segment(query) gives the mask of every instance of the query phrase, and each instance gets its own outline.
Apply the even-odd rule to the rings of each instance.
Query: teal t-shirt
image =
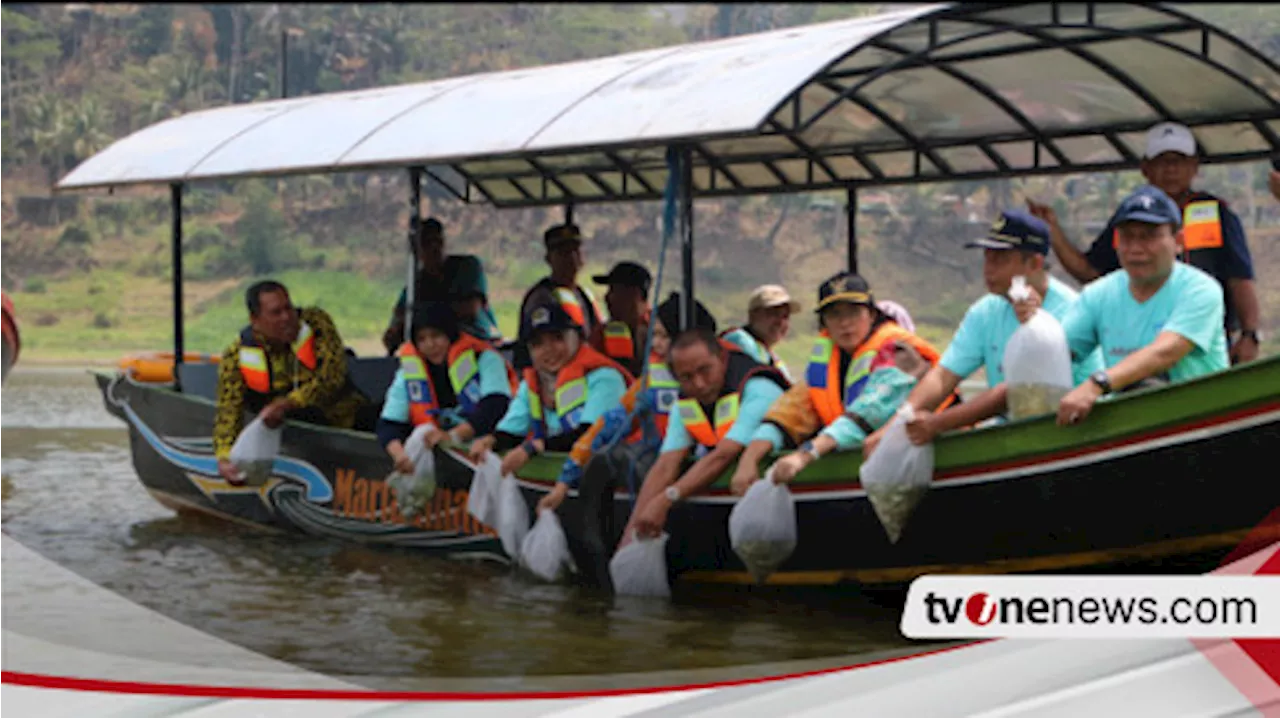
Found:
[[[794,381],[783,361],[775,356],[768,348],[744,328],[738,328],[724,333],[723,340],[736,346],[757,362],[778,369],[788,381]]]
[[[1062,323],[1074,356],[1100,349],[1107,368],[1114,366],[1134,352],[1151,344],[1162,331],[1175,332],[1193,344],[1194,348],[1167,372],[1168,381],[1177,382],[1227,369],[1230,365],[1223,322],[1225,307],[1223,289],[1213,277],[1199,269],[1182,262],[1176,262],[1170,275],[1161,288],[1145,302],[1139,303],[1130,292],[1129,276],[1123,269],[1114,271],[1086,286]]]
[[[770,407],[783,393],[783,389],[770,379],[758,377],[747,380],[743,388],[738,415],[732,427],[725,438],[746,446],[750,443]],[[694,442],[680,418],[678,412],[673,410],[661,448],[660,453],[684,450],[693,446]]]
[[[586,373],[587,387],[587,399],[578,420],[578,426],[590,426],[607,410],[620,404],[627,387],[624,377],[616,369],[604,367]],[[496,431],[521,436],[527,435],[533,429],[529,407],[527,383],[522,380],[516,394],[507,411],[496,427]],[[543,406],[544,418],[549,436],[555,436],[561,433],[558,416],[552,408]]]
[[[1007,298],[989,293],[974,303],[967,311],[952,340],[939,361],[940,365],[963,379],[971,375],[981,367],[985,367],[989,387],[994,387],[1004,381],[1002,362],[1007,342],[1020,325],[1012,304]],[[1042,301],[1042,307],[1060,322],[1064,321],[1069,309],[1078,301],[1078,293],[1050,275],[1048,290]],[[1072,366],[1074,384],[1079,385],[1093,373],[1103,368],[1102,358],[1096,351],[1086,352],[1080,360],[1073,356]]]

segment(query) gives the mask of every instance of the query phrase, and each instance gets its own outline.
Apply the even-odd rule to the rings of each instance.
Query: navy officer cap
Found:
[[[964,247],[1002,250],[1020,250],[1034,252],[1048,256],[1050,247],[1049,228],[1045,222],[1024,211],[1013,210],[1002,212],[1000,217],[994,222],[986,236],[970,240]]]

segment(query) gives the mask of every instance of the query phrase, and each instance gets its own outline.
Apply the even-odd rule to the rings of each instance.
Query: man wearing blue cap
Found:
[[[1061,322],[1079,295],[1071,288],[1049,275],[1045,265],[1050,245],[1049,229],[1046,223],[1024,211],[1005,211],[985,236],[968,242],[965,247],[984,249],[983,277],[989,293],[971,305],[939,362],[920,381],[907,398],[918,418],[908,426],[908,433],[916,444],[928,443],[937,434],[999,415],[1005,410],[1002,362],[1006,343],[1021,324],[1008,295],[1014,276],[1022,276],[1043,300],[1044,309]],[[958,387],[959,383],[984,366],[990,391],[936,414],[930,413]],[[1081,359],[1073,359],[1073,377],[1077,384],[1104,365],[1096,352],[1084,352]],[[882,432],[878,431],[865,442],[867,454],[873,451]]]
[[[1140,169],[1147,182],[1167,194],[1179,208],[1183,238],[1179,258],[1213,276],[1221,285],[1225,294],[1224,328],[1234,338],[1229,353],[1233,362],[1246,362],[1257,358],[1261,339],[1259,334],[1260,308],[1254,284],[1254,271],[1242,224],[1224,201],[1208,193],[1191,189],[1198,170],[1197,142],[1191,130],[1183,124],[1162,122],[1149,129]],[[1081,283],[1087,283],[1120,268],[1116,231],[1120,215],[1118,211],[1088,249],[1083,253],[1066,238],[1051,208],[1028,201],[1030,211],[1050,223],[1053,249],[1066,270]]]
[[[1229,368],[1225,333],[1221,330],[1226,306],[1221,285],[1205,271],[1176,260],[1184,240],[1183,213],[1173,199],[1156,187],[1143,185],[1121,203],[1116,216],[1117,253],[1122,270],[1114,272],[1086,286],[1062,323],[1074,358],[1100,348],[1107,368],[1095,373],[1060,400],[1058,424],[1074,424],[1084,419],[1100,397],[1151,379],[1178,382]],[[1034,294],[1028,302],[1019,302],[1019,314],[1032,312],[1040,299]]]

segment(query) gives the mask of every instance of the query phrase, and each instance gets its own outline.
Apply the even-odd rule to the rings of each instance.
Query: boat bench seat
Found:
[[[373,431],[382,406],[387,388],[390,384],[399,365],[397,357],[368,357],[364,358],[348,356],[348,373],[357,388],[369,402],[357,415],[355,429],[365,431]],[[178,369],[183,393],[204,397],[216,402],[218,364],[187,364],[183,363]]]

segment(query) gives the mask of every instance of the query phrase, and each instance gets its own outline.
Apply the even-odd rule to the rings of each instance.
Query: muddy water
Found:
[[[106,412],[90,377],[82,371],[17,368],[4,386],[2,398],[3,531],[14,540],[103,587],[179,621],[259,653],[327,674],[373,674],[391,679],[421,677],[577,676],[700,669],[819,659],[816,663],[848,663],[850,657],[924,647],[902,639],[897,627],[901,609],[890,599],[865,597],[854,590],[700,586],[679,586],[672,601],[616,599],[575,587],[542,585],[494,564],[471,564],[305,537],[271,535],[205,518],[176,515],[150,498],[134,475],[124,425]],[[23,590],[22,584],[7,579],[2,587],[6,597]]]

